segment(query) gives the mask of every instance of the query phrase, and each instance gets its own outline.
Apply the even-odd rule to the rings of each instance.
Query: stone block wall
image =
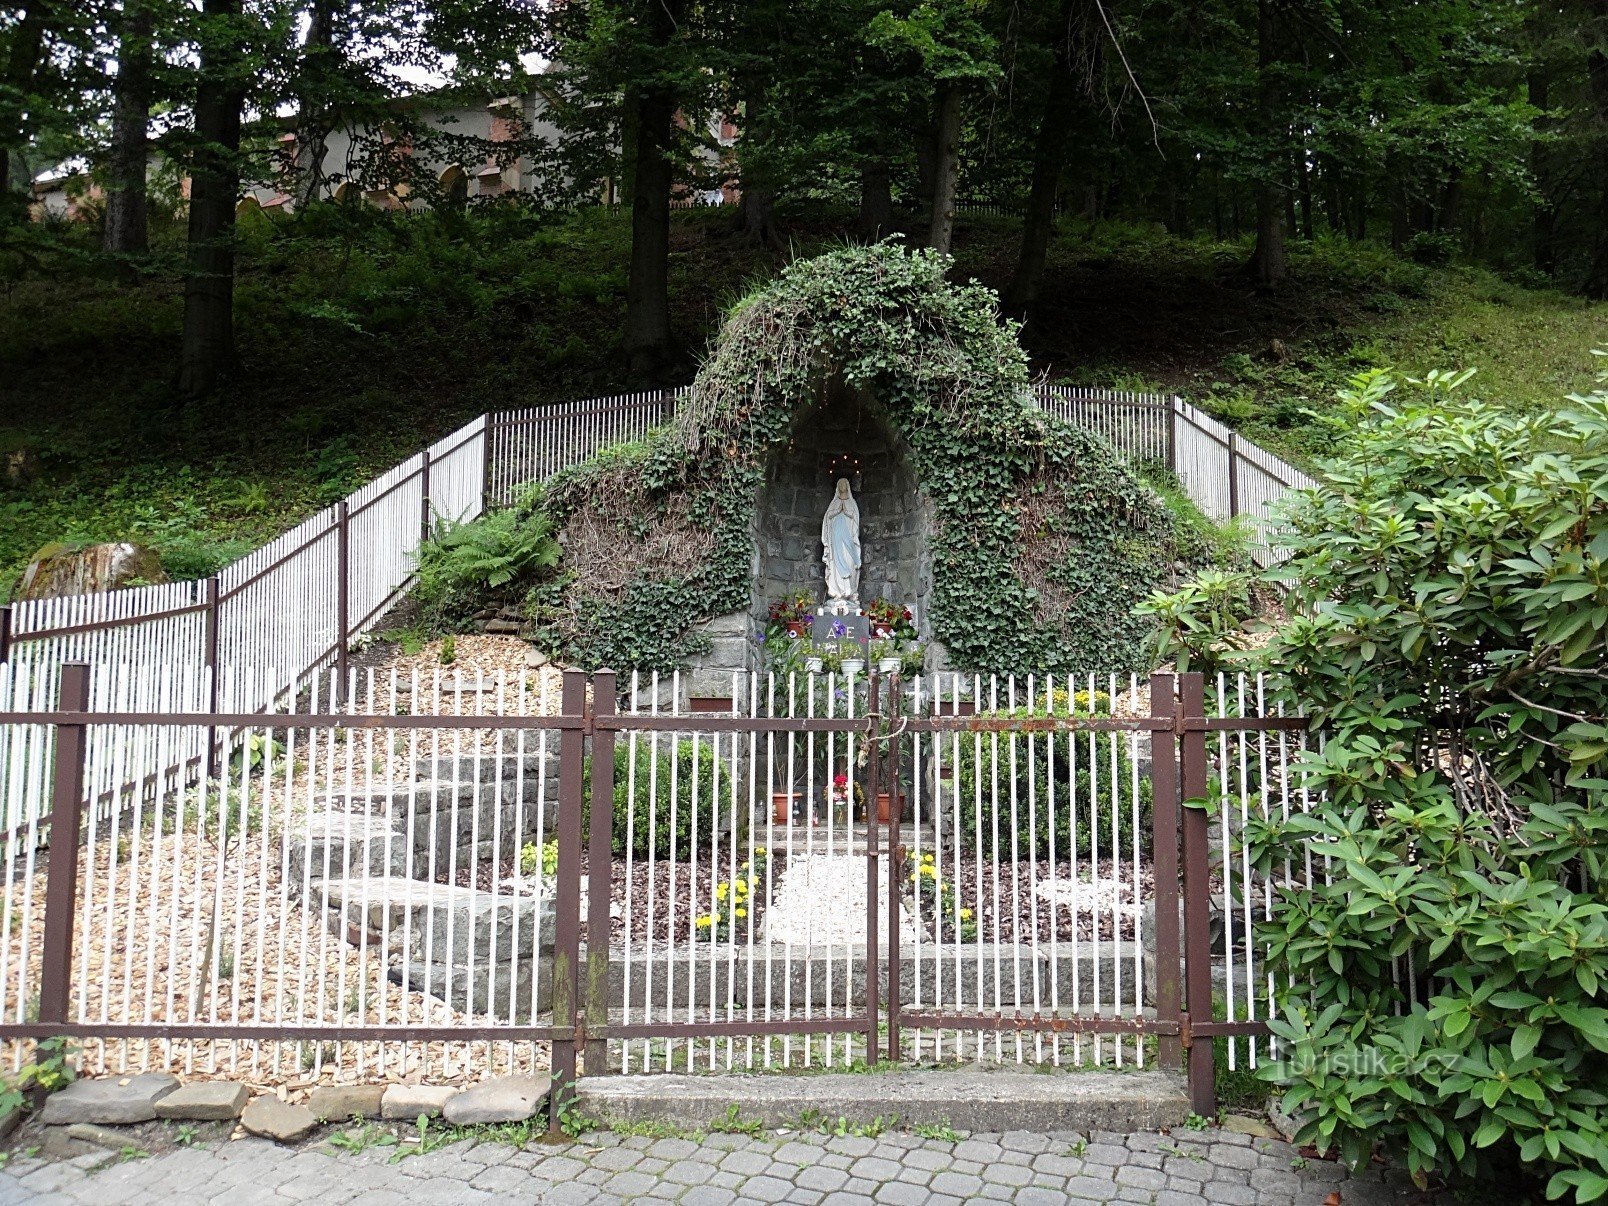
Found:
[[[762,628],[770,600],[801,588],[824,602],[824,579],[819,526],[835,486],[834,463],[856,462],[851,484],[861,517],[862,568],[860,598],[863,605],[880,596],[912,606],[921,622],[931,593],[931,509],[923,497],[901,442],[863,400],[839,393],[803,417],[790,444],[773,459],[757,506],[755,540],[756,555],[753,615]]]

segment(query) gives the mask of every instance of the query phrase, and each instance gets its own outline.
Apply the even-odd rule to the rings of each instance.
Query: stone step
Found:
[[[313,888],[312,899],[326,910],[331,931],[356,944],[363,943],[413,959],[453,965],[483,966],[519,958],[528,962],[536,948],[551,951],[554,925],[553,902],[528,895],[495,894],[477,889],[390,876],[328,881]]]
[[[429,858],[433,851],[437,866],[446,866],[450,852],[459,851],[461,866],[471,853],[482,861],[494,857],[506,857],[537,836],[539,822],[544,818],[548,838],[556,835],[557,805],[553,795],[542,799],[532,795],[522,800],[517,795],[492,785],[473,792],[421,794],[403,802],[395,818],[396,828],[409,836],[414,853]]]
[[[1190,1112],[1185,1083],[1179,1074],[1155,1071],[1079,1071],[1047,1075],[1029,1070],[968,1068],[786,1076],[734,1073],[711,1076],[674,1074],[585,1076],[577,1082],[578,1105],[586,1114],[614,1124],[666,1124],[681,1128],[706,1127],[727,1117],[733,1102],[740,1102],[740,1118],[770,1127],[792,1127],[802,1115],[866,1124],[897,1117],[904,1126],[956,1127],[977,1132],[1004,1132],[1016,1130],[1081,1132],[1158,1130],[1182,1126]]]
[[[409,851],[406,835],[394,828],[391,818],[365,813],[326,811],[309,815],[288,832],[287,884],[293,896],[299,897],[303,882],[318,882],[336,878],[397,875],[406,873]]]

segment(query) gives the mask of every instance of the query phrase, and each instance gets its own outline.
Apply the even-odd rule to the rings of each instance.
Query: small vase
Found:
[[[902,793],[896,796],[886,792],[879,792],[876,797],[877,819],[878,824],[900,823],[904,804],[904,797]]]
[[[841,664],[841,668],[845,676],[854,676],[864,672],[865,664],[862,659],[844,659]]]
[[[773,823],[780,825],[791,824],[793,807],[798,797],[797,793],[787,792],[775,792],[773,796]]]
[[[807,637],[810,633],[812,625],[809,620],[796,620],[789,622],[786,626],[786,631],[791,638],[796,639]]]

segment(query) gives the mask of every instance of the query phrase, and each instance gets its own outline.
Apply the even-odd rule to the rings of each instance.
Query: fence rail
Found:
[[[1260,680],[1204,682],[1199,675],[870,678],[734,675],[725,712],[682,711],[679,681],[640,674],[354,675],[341,699],[333,672],[315,676],[293,712],[125,707],[114,669],[71,664],[47,692],[34,671],[0,670],[0,780],[8,794],[42,789],[53,801],[0,848],[0,1042],[72,1035],[86,1072],[240,1073],[265,1082],[550,1070],[567,1083],[579,1073],[830,1067],[877,1059],[1057,1066],[1150,1066],[1187,1070],[1196,1110],[1212,1112],[1214,1042],[1228,1045],[1230,1067],[1258,1064],[1277,1050],[1264,1022],[1274,988],[1253,935],[1280,885],[1304,882],[1311,867],[1256,878],[1236,840],[1251,818],[1305,807],[1297,754],[1309,739],[1305,722],[1269,707]],[[207,745],[217,731],[223,754],[199,774],[133,787],[128,767]],[[91,782],[118,784],[110,808],[86,808]],[[242,699],[280,676],[262,670],[224,693]],[[1215,820],[1184,800],[1222,801]]]

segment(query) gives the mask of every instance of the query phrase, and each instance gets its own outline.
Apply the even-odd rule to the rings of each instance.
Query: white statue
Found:
[[[860,515],[847,479],[839,478],[836,484],[835,494],[823,517],[821,529],[824,568],[829,608],[841,610],[857,607],[861,568]]]

